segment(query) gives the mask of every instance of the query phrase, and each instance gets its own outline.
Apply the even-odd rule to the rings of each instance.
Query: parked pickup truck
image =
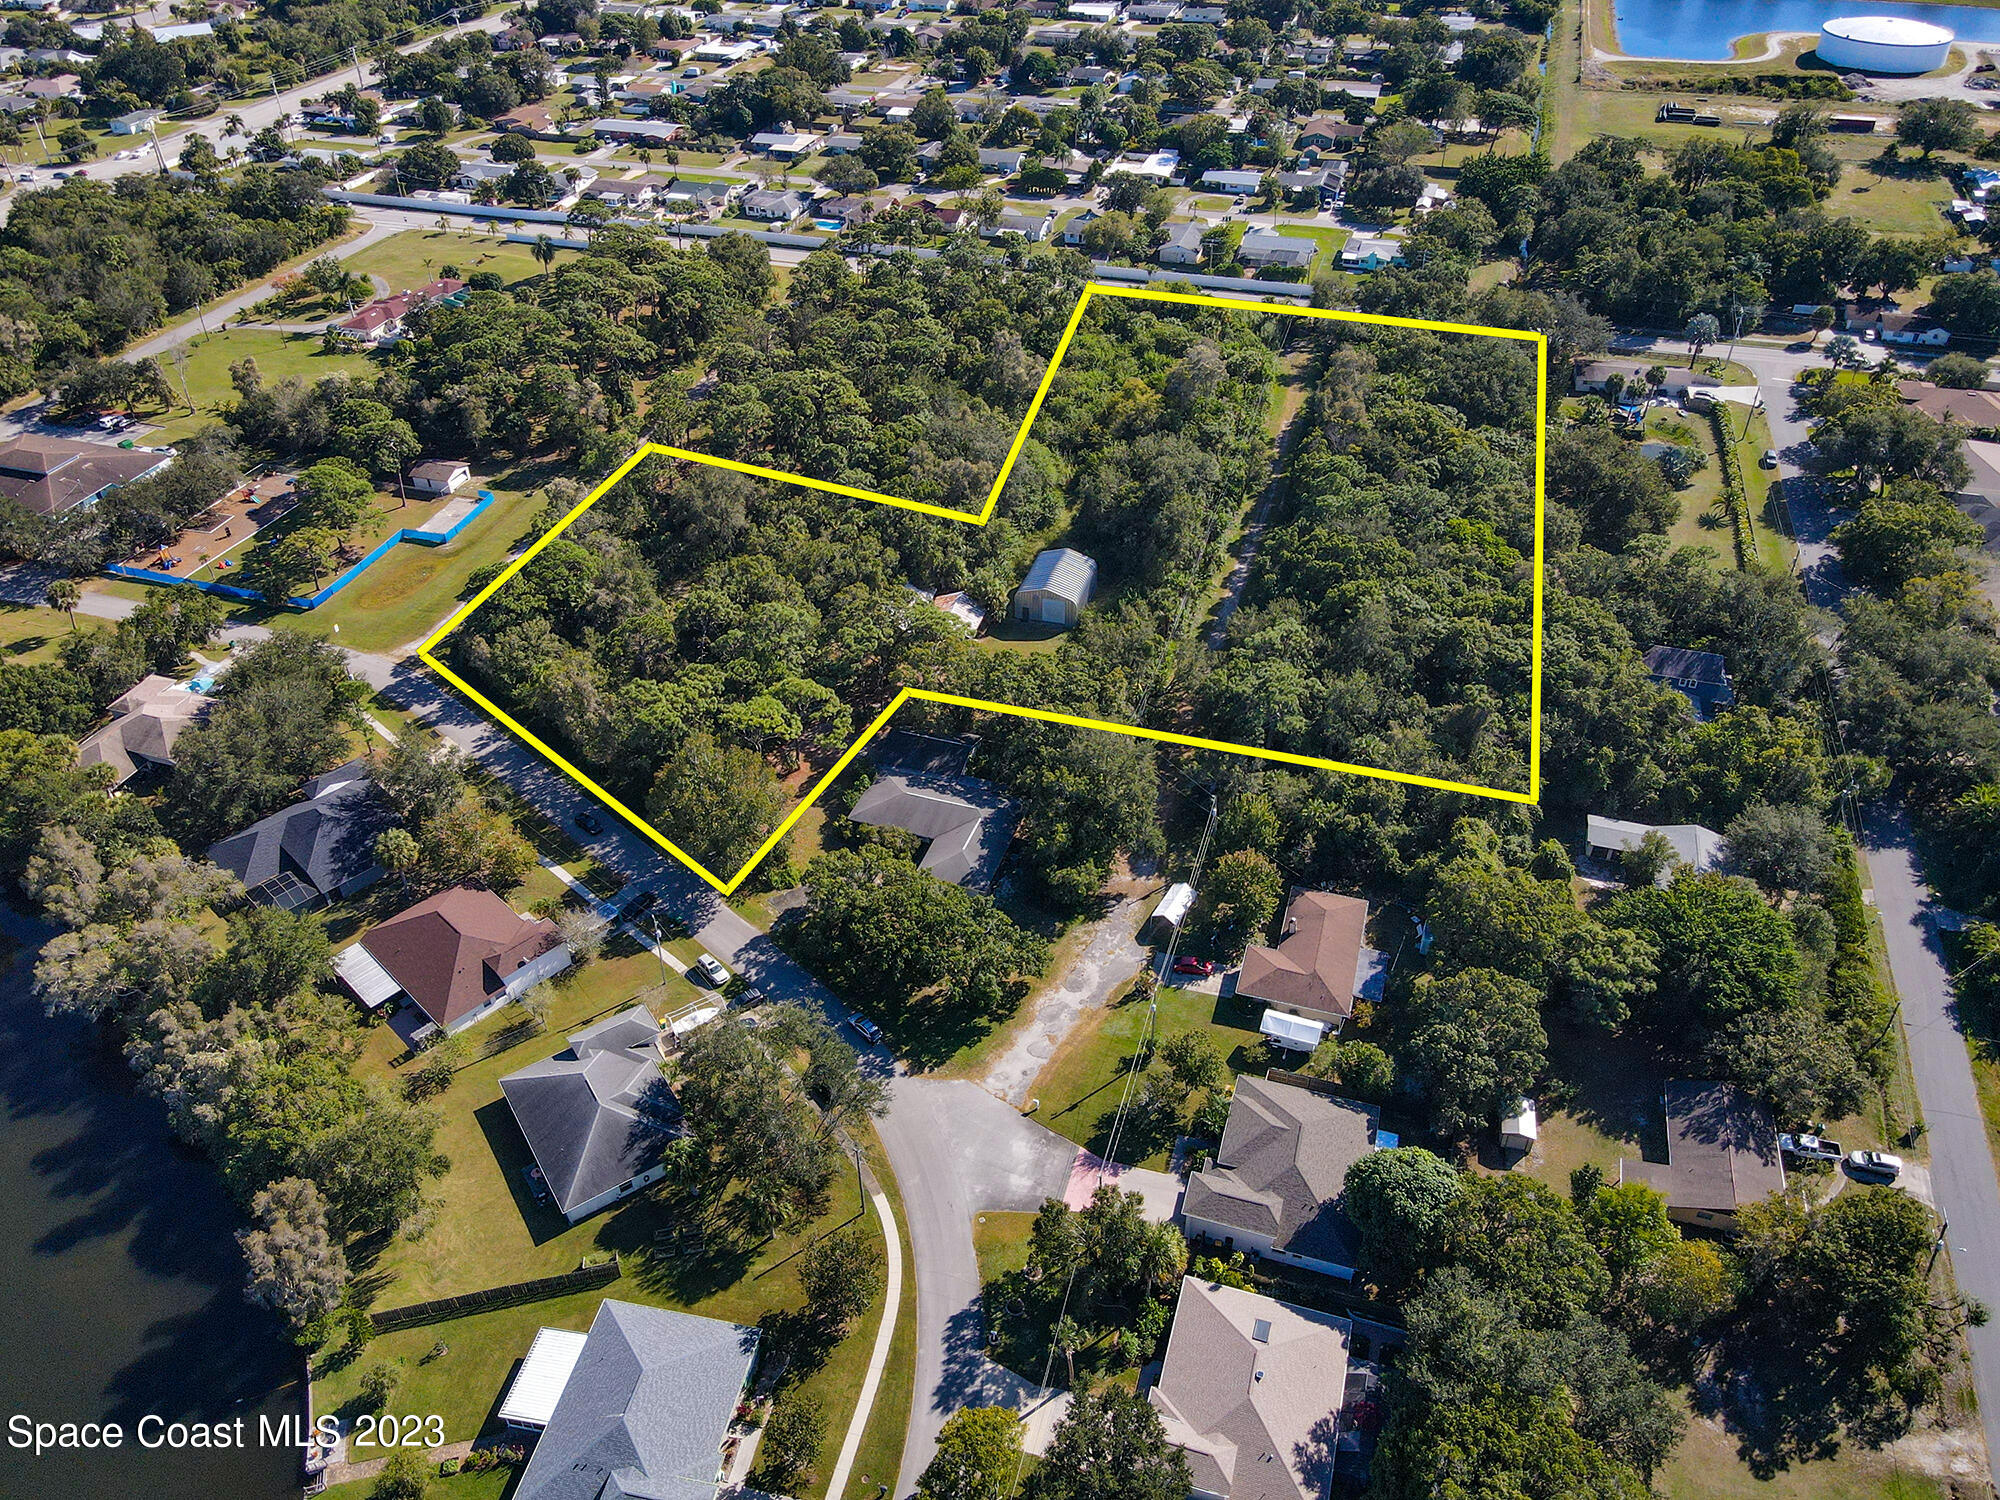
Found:
[[[1797,1135],[1781,1134],[1778,1139],[1781,1153],[1794,1157],[1839,1162],[1845,1154],[1840,1144],[1812,1134]]]

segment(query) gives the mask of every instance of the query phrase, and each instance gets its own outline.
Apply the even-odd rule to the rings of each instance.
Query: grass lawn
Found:
[[[1699,414],[1684,416],[1672,408],[1656,407],[1646,411],[1644,438],[1692,446],[1706,458],[1708,464],[1694,474],[1688,487],[1677,492],[1681,512],[1667,534],[1674,547],[1690,546],[1706,550],[1715,557],[1720,567],[1735,567],[1734,549],[1728,521],[1721,504],[1722,479],[1711,423]]]
[[[383,239],[345,261],[347,268],[361,274],[383,277],[394,291],[417,287],[437,277],[446,263],[458,266],[462,276],[474,271],[497,271],[509,285],[542,274],[530,245],[506,242],[489,234],[470,232],[466,229],[409,231]],[[575,258],[576,252],[561,251],[555,264]]]
[[[988,1326],[1000,1335],[989,1351],[998,1362],[1039,1383],[1047,1352],[1046,1323],[1032,1316],[1033,1309],[1019,1292],[1028,1257],[1029,1233],[1036,1215],[1028,1212],[989,1212],[976,1216],[973,1233]]]
[[[887,1363],[877,1387],[875,1403],[854,1460],[845,1494],[827,1500],[875,1500],[883,1483],[893,1487],[901,1462],[914,1388],[916,1340],[916,1287],[911,1243],[899,1190],[878,1139],[870,1126],[862,1143],[876,1178],[891,1205],[904,1251],[903,1287]],[[839,1438],[829,1436],[837,1457]]]
[[[537,487],[547,475],[542,469],[521,468],[493,476],[475,475],[472,487],[492,490],[496,502],[450,543],[437,547],[398,545],[321,608],[306,617],[316,631],[340,625],[340,644],[361,651],[392,652],[415,643],[445,618],[465,592],[467,581],[477,569],[499,562],[533,539],[529,523],[543,504]]]
[[[1146,1007],[1132,1001],[1129,990],[1084,1017],[1038,1076],[1032,1093],[1042,1102],[1036,1120],[1088,1149],[1102,1152],[1146,1021]],[[1272,1052],[1257,1029],[1259,1008],[1249,1002],[1170,982],[1159,989],[1155,1046],[1178,1033],[1207,1029],[1233,1073],[1260,1073],[1273,1064]],[[1165,1167],[1172,1140],[1135,1135],[1130,1117],[1117,1155],[1131,1166]]]
[[[72,631],[71,621],[64,612],[31,605],[0,603],[0,662],[27,665],[54,660],[60,639]],[[80,613],[75,618],[75,629],[86,632],[109,628],[112,622]]]
[[[329,375],[361,376],[373,368],[368,356],[361,353],[325,353],[317,336],[244,329],[194,337],[181,346],[188,354],[185,370],[186,392],[196,409],[190,414],[179,402],[161,421],[157,432],[146,439],[152,442],[173,442],[220,421],[222,408],[237,399],[229,378],[229,366],[246,358],[254,359],[267,387],[293,376],[311,382]],[[163,368],[177,392],[182,386],[182,370],[172,353],[161,358]]]
[[[1799,1465],[1760,1479],[1740,1455],[1737,1440],[1715,1422],[1698,1416],[1689,1422],[1684,1438],[1665,1466],[1654,1477],[1654,1489],[1666,1500],[1944,1500],[1951,1491],[1937,1481],[1899,1465],[1892,1453],[1872,1453],[1856,1444],[1845,1445],[1834,1459]]]
[[[494,1468],[475,1474],[463,1473],[446,1478],[432,1477],[427,1492],[428,1500],[499,1500],[506,1492],[515,1472],[506,1468]],[[329,1487],[321,1493],[327,1500],[366,1500],[377,1480],[367,1479]]]
[[[1279,234],[1292,237],[1305,238],[1316,241],[1320,248],[1310,268],[1310,276],[1316,276],[1336,265],[1339,251],[1350,237],[1350,231],[1340,228],[1280,222],[1275,226]]]

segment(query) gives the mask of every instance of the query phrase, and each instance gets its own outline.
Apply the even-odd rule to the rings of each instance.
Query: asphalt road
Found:
[[[149,147],[135,158],[98,160],[86,164],[89,178],[102,182],[133,173],[151,173],[159,170],[162,157],[170,166],[193,137],[202,136],[221,149],[225,136],[223,123],[231,114],[241,115],[249,135],[294,114],[306,100],[319,98],[356,80],[356,69],[349,67],[307,82],[299,87],[254,99],[246,98],[221,104],[215,116],[157,136],[157,153],[144,139],[133,143]],[[404,54],[420,51],[441,38],[479,32],[497,33],[511,23],[508,15],[498,12],[471,22],[429,34],[397,49]],[[365,59],[358,69],[363,86],[374,83],[377,69]],[[0,198],[0,223],[4,223],[11,209],[12,193]],[[42,186],[49,182],[44,173]]]
[[[1918,873],[1907,825],[1893,809],[1869,820],[1864,847],[1902,1012],[1909,1054],[1927,1128],[1934,1204],[1945,1217],[1953,1270],[1961,1293],[2000,1310],[2000,1187],[1979,1102],[1965,1038],[1958,1025],[1949,972],[1937,936],[1921,919],[1931,898]],[[1967,1331],[1988,1453],[2000,1453],[2000,1321]]]

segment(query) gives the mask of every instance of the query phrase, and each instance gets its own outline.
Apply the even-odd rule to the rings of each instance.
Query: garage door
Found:
[[[1070,623],[1069,602],[1056,596],[1044,596],[1041,602],[1041,618],[1044,623],[1062,625]]]

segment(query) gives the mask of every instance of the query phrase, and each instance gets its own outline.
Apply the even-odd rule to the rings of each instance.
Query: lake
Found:
[[[240,1221],[212,1166],[171,1139],[161,1106],[134,1093],[129,1072],[82,1023],[46,1019],[27,991],[28,950],[10,945],[8,934],[33,941],[36,935],[16,914],[0,905],[0,1203],[0,1264],[7,1278],[0,1304],[0,1417],[58,1422],[118,1422],[126,1428],[125,1447],[112,1452],[41,1455],[0,1446],[0,1496],[143,1495],[152,1500],[274,1500],[298,1495],[298,1455],[289,1449],[147,1451],[136,1445],[134,1426],[148,1412],[172,1420],[218,1422],[241,1416],[254,1446],[260,1413],[274,1417],[300,1409],[301,1361],[275,1319],[242,1301],[242,1265],[232,1235]]]
[[[1925,21],[1952,29],[1963,42],[2000,43],[2000,10],[1968,6],[1853,0],[1759,0],[1754,5],[1737,0],[1616,0],[1615,16],[1619,46],[1628,57],[1700,61],[1728,60],[1733,40],[1745,35],[1775,31],[1816,32],[1824,21],[1839,17],[1885,15]]]

